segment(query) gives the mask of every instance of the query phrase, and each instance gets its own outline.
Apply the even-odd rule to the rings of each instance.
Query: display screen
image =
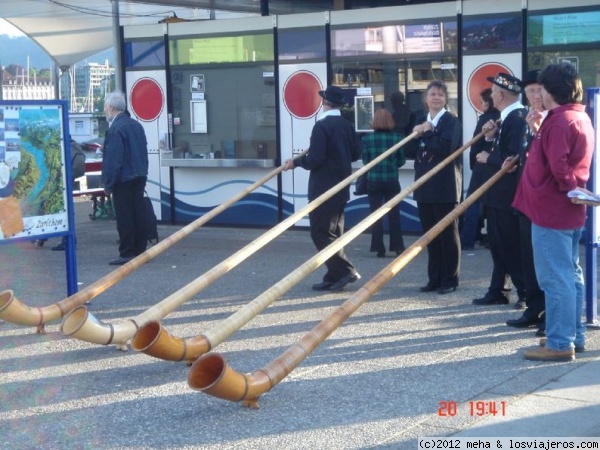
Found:
[[[536,15],[528,18],[528,44],[532,46],[565,44],[575,44],[596,42],[600,41],[600,11],[592,11],[588,12],[574,12],[559,14]]]
[[[501,17],[496,17],[482,16],[465,19],[463,23],[463,30],[462,47],[465,52],[477,52],[493,50],[520,51],[522,44],[522,18],[520,14],[510,14],[512,15]]]
[[[125,63],[127,68],[142,67],[165,67],[165,46],[163,40],[156,40],[154,41],[133,41],[125,43]]]
[[[421,24],[397,25],[351,29],[338,29],[332,30],[332,48],[334,57],[391,54],[437,53],[456,50],[457,30],[456,22],[449,21],[443,22]]]
[[[280,61],[297,61],[309,59],[315,59],[324,60],[326,57],[325,34],[324,28],[316,30],[278,30],[278,49]]]
[[[273,34],[259,34],[257,35],[217,37],[190,38],[170,40],[170,64],[177,65],[219,63],[229,63],[270,61],[274,60]]]

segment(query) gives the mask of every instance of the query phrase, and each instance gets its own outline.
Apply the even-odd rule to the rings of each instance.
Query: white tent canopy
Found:
[[[181,19],[195,20],[208,18],[208,11],[191,8],[184,8],[165,5],[151,5],[125,1],[118,1],[119,21],[113,19],[113,0],[1,0],[0,5],[0,16],[34,40],[44,49],[60,68],[65,69],[86,58],[115,45],[114,40],[114,25],[151,24],[175,15]]]

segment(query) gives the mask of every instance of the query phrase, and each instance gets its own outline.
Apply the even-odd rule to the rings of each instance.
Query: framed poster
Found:
[[[374,96],[356,96],[354,101],[355,117],[355,128],[356,132],[372,132],[371,123],[373,119],[374,115]]]
[[[13,239],[42,237],[42,236],[69,232],[74,227],[69,217],[72,209],[72,183],[66,182],[71,173],[70,165],[65,162],[70,160],[70,153],[65,145],[68,132],[65,128],[68,122],[66,101],[1,101],[0,106],[0,243]]]
[[[190,75],[190,90],[192,93],[197,92],[204,92],[205,90],[205,81],[204,74],[193,74],[195,75]]]
[[[207,133],[207,119],[206,100],[194,100],[190,102],[191,112],[190,110],[191,118],[191,133]]]

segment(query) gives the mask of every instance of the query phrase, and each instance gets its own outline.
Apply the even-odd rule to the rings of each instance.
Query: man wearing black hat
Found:
[[[284,170],[292,170],[299,166],[310,171],[308,186],[308,197],[309,203],[352,174],[351,163],[360,158],[360,148],[353,126],[341,116],[340,108],[346,103],[344,90],[335,86],[330,86],[318,93],[322,98],[322,113],[313,127],[308,151],[304,155],[285,161]],[[322,250],[342,235],[344,228],[344,208],[350,197],[348,185],[309,214],[311,237],[318,251]],[[360,280],[360,276],[342,249],[326,261],[327,271],[321,283],[313,284],[312,289],[319,291],[331,290],[340,291],[348,284]]]
[[[503,175],[482,197],[482,202],[486,209],[488,233],[493,264],[493,270],[488,292],[481,298],[474,299],[473,304],[482,305],[508,304],[509,300],[503,291],[505,274],[509,274],[518,294],[519,299],[525,299],[525,290],[521,259],[518,218],[511,204],[513,200],[518,180],[518,174],[514,172]],[[500,112],[500,126],[494,120],[484,124],[485,138],[488,148],[477,155],[477,162],[484,164],[486,173],[490,177],[500,170],[506,159],[520,154],[527,125],[525,119],[527,111],[518,99],[522,91],[521,80],[509,74],[500,73],[495,77],[487,77],[492,84],[492,97],[494,104]]]
[[[511,327],[522,328],[539,325],[536,335],[545,336],[545,326],[543,318],[543,313],[545,308],[544,293],[540,288],[536,276],[533,255],[533,250],[531,238],[531,222],[527,216],[518,211],[523,273],[526,293],[526,309],[520,318],[507,320],[506,324]],[[530,145],[541,123],[541,119],[546,115],[542,101],[541,86],[537,80],[540,70],[531,70],[526,73],[523,86],[529,107],[529,111],[526,120],[528,125],[523,138],[523,147],[521,151],[518,172],[519,180],[524,169]]]

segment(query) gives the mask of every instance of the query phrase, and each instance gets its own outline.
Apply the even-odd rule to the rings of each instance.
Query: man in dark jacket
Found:
[[[344,90],[335,86],[330,86],[325,90],[318,93],[323,99],[323,111],[312,130],[308,152],[304,155],[285,161],[285,170],[291,170],[299,166],[310,171],[308,187],[308,197],[309,203],[352,174],[351,163],[359,159],[360,153],[357,136],[351,124],[341,116],[340,108],[346,103]],[[349,186],[347,186],[309,214],[311,236],[314,244],[319,251],[326,247],[342,235],[344,227],[344,209],[349,197]],[[326,261],[327,271],[322,282],[311,286],[315,290],[341,290],[348,284],[360,280],[360,276],[342,249]]]
[[[147,142],[144,130],[141,124],[125,113],[126,107],[125,98],[122,93],[114,92],[107,95],[105,99],[104,112],[110,124],[104,143],[102,171],[102,179],[105,193],[112,196],[120,242],[119,247],[119,257],[109,262],[110,265],[123,265],[146,250],[147,238],[143,200],[148,170],[148,159]]]
[[[493,270],[488,292],[481,298],[474,299],[472,304],[481,305],[508,304],[509,300],[503,292],[505,273],[509,274],[513,284],[517,290],[520,301],[525,299],[525,290],[521,258],[518,215],[511,205],[513,200],[518,180],[518,174],[514,172],[503,175],[482,197],[482,203],[486,208],[488,233],[493,263]],[[506,158],[517,156],[522,150],[524,136],[527,126],[525,119],[528,110],[518,101],[522,90],[522,85],[519,79],[509,74],[500,73],[495,77],[489,77],[488,81],[492,82],[492,97],[494,104],[500,112],[501,126],[494,121],[490,121],[482,127],[489,148],[477,154],[477,162],[485,164],[485,170],[490,177],[500,170]]]

